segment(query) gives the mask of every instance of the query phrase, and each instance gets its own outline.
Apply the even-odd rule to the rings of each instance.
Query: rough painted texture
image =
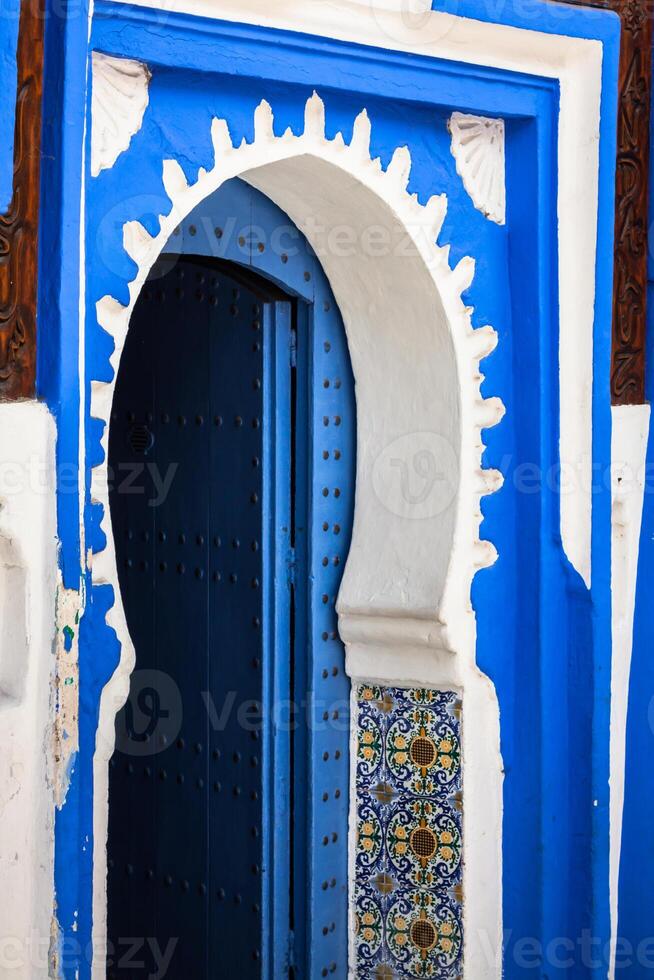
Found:
[[[104,169],[112,167],[121,153],[127,150],[133,136],[139,131],[148,101],[149,70],[142,63],[129,59],[114,58],[95,51],[92,56],[92,124],[91,147],[91,175],[96,176]]]
[[[1,974],[24,980],[39,980],[48,976],[48,950],[53,909],[53,813],[54,809],[52,728],[53,706],[52,692],[55,603],[57,572],[54,472],[55,427],[45,406],[26,403],[0,406],[0,618],[0,824],[0,893],[2,956]]]
[[[61,582],[57,592],[56,612],[55,669],[54,768],[55,802],[60,809],[64,804],[71,773],[79,747],[78,727],[79,705],[79,625],[82,608],[80,592],[64,589]]]
[[[463,971],[463,789],[460,724],[462,705],[455,693],[418,689],[384,688],[368,684],[354,690],[354,708],[357,719],[356,756],[352,762],[356,802],[355,875],[353,927],[356,958],[353,975],[360,979],[430,977],[439,980],[457,980]]]
[[[490,219],[502,225],[506,220],[505,130],[504,120],[453,112],[449,122],[449,128],[452,135],[452,152],[457,162],[457,170],[476,207]]]

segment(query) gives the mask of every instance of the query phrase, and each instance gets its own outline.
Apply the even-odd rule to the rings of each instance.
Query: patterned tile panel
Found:
[[[357,690],[358,741],[356,767],[357,818],[355,912],[357,980],[396,980],[427,977],[436,980],[460,980],[462,973],[462,794],[460,700],[454,692],[360,686]]]

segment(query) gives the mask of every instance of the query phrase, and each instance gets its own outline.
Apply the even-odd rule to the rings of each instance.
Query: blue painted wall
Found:
[[[57,422],[57,505],[60,567],[64,586],[74,590],[87,587],[81,567],[79,477],[79,349],[81,182],[84,135],[88,46],[88,0],[48,0],[46,6],[41,193],[45,206],[40,209],[40,235],[38,299],[39,337],[37,372],[38,396],[47,403]],[[91,851],[90,806],[93,791],[89,767],[79,767],[74,758],[65,806],[55,814],[55,882],[57,914],[61,929],[59,959],[63,975],[70,976],[78,963],[87,976],[91,961],[90,928]],[[80,641],[88,649],[93,649],[98,628],[106,629],[102,595],[93,595],[80,624]],[[94,684],[82,684],[80,696],[80,713],[97,710]],[[80,745],[81,759],[90,752],[88,741]],[[78,918],[83,924],[83,932],[78,933]],[[92,657],[86,667],[92,669]]]
[[[38,302],[40,325],[37,370],[37,391],[57,419],[58,517],[60,537],[60,560],[64,585],[74,590],[80,586],[79,480],[79,350],[81,182],[85,126],[88,47],[88,0],[51,0],[47,6],[45,45],[41,195],[45,205],[40,211],[39,290]]]
[[[408,144],[413,160],[410,188],[424,202],[431,193],[447,191],[450,210],[439,242],[452,244],[452,264],[468,253],[477,259],[477,272],[467,300],[475,307],[474,325],[493,324],[501,335],[497,352],[485,362],[485,395],[500,395],[508,409],[504,423],[486,433],[486,463],[506,472],[505,489],[485,501],[482,533],[497,545],[501,559],[475,580],[474,600],[479,626],[478,662],[496,684],[502,715],[502,748],[505,762],[504,909],[507,978],[528,976],[605,977],[605,964],[589,965],[580,945],[586,930],[608,939],[608,732],[610,653],[610,501],[605,488],[594,495],[593,590],[589,594],[562,554],[556,486],[535,487],[525,463],[547,476],[558,463],[558,389],[556,163],[558,87],[551,81],[451,65],[288,34],[270,46],[265,31],[200,21],[192,30],[189,18],[169,13],[163,26],[149,20],[148,10],[99,2],[91,44],[102,50],[147,61],[153,73],[144,125],[112,169],[88,181],[86,213],[87,399],[91,379],[110,379],[111,342],[95,321],[95,302],[108,292],[124,303],[135,267],[122,248],[122,224],[137,218],[155,233],[158,214],[170,210],[161,179],[161,159],[178,157],[190,181],[212,163],[211,117],[226,117],[235,142],[252,136],[253,110],[263,96],[273,104],[276,131],[301,131],[305,101],[315,87],[326,103],[328,136],[340,130],[347,141],[356,115],[365,105],[373,122],[372,153],[387,163],[395,146]],[[58,192],[53,213],[43,219],[49,242],[62,232],[61,263],[46,274],[41,303],[56,308],[42,360],[39,384],[58,416],[60,461],[73,462],[77,446],[77,289],[79,181],[84,112],[80,99],[86,70],[85,23],[74,19],[48,26],[51,72],[64,65],[69,80],[63,94],[51,92],[49,141],[56,153],[50,172]],[[58,815],[56,832],[58,912],[65,942],[64,976],[90,977],[92,817],[92,763],[100,693],[119,660],[116,639],[103,620],[113,598],[110,587],[93,588],[87,578],[87,606],[80,637],[80,751],[66,805]],[[598,300],[596,305],[594,459],[601,473],[610,460],[609,387],[613,170],[615,155],[615,84],[618,40],[616,21],[609,15],[559,8],[537,0],[524,12],[522,3],[504,3],[492,16],[523,27],[603,39],[605,47]],[[474,209],[455,171],[445,120],[453,108],[507,118],[508,224],[499,228]],[[63,569],[70,583],[80,574],[75,492],[58,496]],[[100,457],[101,423],[86,418],[86,481]],[[492,19],[482,0],[446,0],[437,6],[465,16]],[[85,500],[86,547],[103,548],[98,507]],[[212,41],[198,44],[198,26]],[[573,949],[552,946],[563,936]]]
[[[17,74],[16,55],[20,9],[20,0],[0,0],[0,117],[2,128],[2,139],[0,143],[0,213],[6,212],[11,202],[13,179],[14,153],[14,139],[17,85]]]

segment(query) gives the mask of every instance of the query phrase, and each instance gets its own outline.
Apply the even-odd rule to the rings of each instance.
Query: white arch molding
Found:
[[[407,190],[411,161],[407,147],[398,147],[386,171],[370,155],[370,123],[365,110],[356,118],[350,145],[339,135],[326,139],[323,101],[315,94],[306,104],[304,133],[274,136],[272,109],[264,100],[255,111],[254,140],[234,147],[225,120],[214,119],[211,129],[216,162],[190,186],[176,160],[163,161],[163,180],[173,208],[160,219],[160,233],[153,238],[137,220],[124,225],[124,248],[138,266],[127,307],[107,295],[97,305],[98,322],[115,340],[112,382],[92,382],[91,415],[104,421],[104,460],[92,472],[92,498],[103,505],[107,547],[91,559],[94,584],[112,584],[117,601],[106,617],[121,643],[121,663],[102,693],[94,770],[94,978],[103,977],[106,924],[106,848],[108,805],[108,762],[113,752],[115,715],[126,699],[135,656],[120,597],[108,493],[107,464],[110,414],[116,377],[133,307],[151,268],[176,226],[225,181],[239,176],[269,196],[303,231],[321,260],[344,318],[355,379],[357,406],[357,478],[352,544],[338,600],[339,626],[346,648],[348,673],[353,680],[458,690],[463,698],[464,811],[465,975],[472,980],[488,980],[501,976],[501,855],[502,787],[498,703],[492,683],[475,666],[476,627],[469,591],[476,570],[495,561],[494,546],[479,539],[480,496],[500,488],[501,474],[482,468],[482,429],[497,423],[505,411],[498,398],[482,399],[480,360],[493,350],[497,337],[491,326],[474,330],[460,294],[471,284],[475,261],[465,257],[452,271],[448,262],[449,249],[436,243],[448,204],[444,195],[434,196],[423,206]],[[410,466],[419,451],[439,454],[439,493],[426,504],[399,495],[383,465],[388,452]],[[391,247],[371,247],[371,229],[382,229]],[[339,229],[348,229],[349,249],[338,247]]]

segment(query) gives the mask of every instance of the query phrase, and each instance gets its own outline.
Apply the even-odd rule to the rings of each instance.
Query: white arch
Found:
[[[263,191],[297,223],[320,257],[344,318],[356,384],[358,444],[357,477],[353,538],[338,602],[340,630],[346,644],[348,671],[352,679],[456,688],[463,693],[466,975],[477,980],[499,976],[501,950],[501,760],[499,754],[499,714],[494,689],[475,666],[475,623],[469,591],[476,570],[495,561],[494,546],[479,540],[480,497],[501,486],[501,475],[481,467],[481,430],[500,421],[504,409],[498,398],[482,399],[480,360],[494,348],[497,336],[491,326],[475,330],[460,294],[471,284],[475,263],[468,257],[450,270],[447,249],[436,242],[448,204],[444,195],[432,197],[423,207],[407,190],[411,161],[407,147],[397,148],[387,169],[370,157],[370,124],[365,110],[357,117],[349,146],[340,135],[326,139],[323,102],[315,94],[306,104],[304,133],[274,136],[272,108],[263,101],[255,112],[254,140],[234,147],[225,120],[212,121],[215,165],[189,186],[179,164],[169,159],[163,163],[164,186],[173,206],[153,238],[137,220],[124,226],[124,247],[138,266],[127,307],[107,295],[97,305],[98,321],[115,339],[112,382],[92,382],[91,416],[104,421],[104,461],[92,471],[92,498],[103,505],[107,546],[91,563],[94,584],[112,584],[117,601],[106,617],[121,643],[121,662],[102,694],[94,769],[94,946],[100,951],[106,927],[106,844],[109,759],[113,753],[115,716],[127,696],[134,656],[120,597],[107,488],[109,421],[116,375],[134,304],[153,264],[175,227],[226,180],[239,176]],[[439,464],[440,489],[424,503],[397,491],[384,465],[389,460],[409,468],[424,451]],[[348,249],[333,239],[339,229],[347,230]],[[96,953],[94,976],[103,976],[103,964]]]

